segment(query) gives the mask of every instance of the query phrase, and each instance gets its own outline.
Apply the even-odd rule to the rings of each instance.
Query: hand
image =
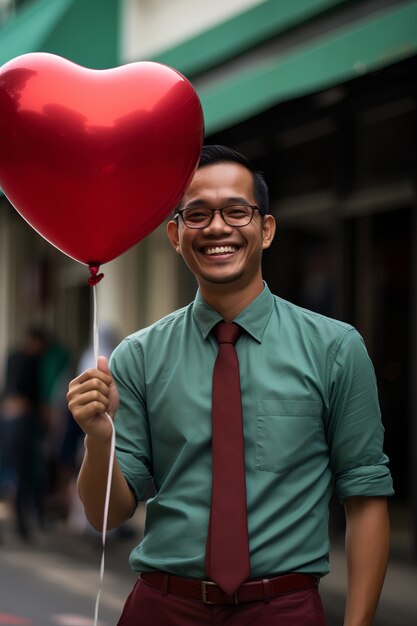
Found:
[[[67,400],[69,409],[82,430],[90,437],[97,441],[106,442],[111,438],[112,429],[106,414],[107,412],[113,419],[119,404],[119,398],[117,388],[108,366],[108,360],[104,357],[99,357],[97,369],[93,368],[87,370],[70,382]]]

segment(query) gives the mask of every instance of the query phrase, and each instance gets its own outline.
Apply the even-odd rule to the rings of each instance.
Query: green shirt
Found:
[[[301,308],[273,295],[265,285],[264,291],[234,320],[245,329],[236,346],[240,367],[244,428],[248,519],[252,578],[295,571],[322,576],[329,571],[328,503],[334,486],[341,500],[354,495],[388,496],[393,493],[391,477],[383,450],[383,434],[373,368],[360,335],[353,327]],[[117,436],[117,459],[138,501],[144,498],[150,479],[154,481],[156,495],[148,501],[144,540],[131,552],[132,569],[139,571],[163,570],[179,575],[204,578],[205,548],[210,508],[211,470],[211,378],[218,347],[211,330],[222,317],[205,303],[199,291],[193,303],[125,339],[113,353],[111,367],[120,393],[121,403],[115,421]]]

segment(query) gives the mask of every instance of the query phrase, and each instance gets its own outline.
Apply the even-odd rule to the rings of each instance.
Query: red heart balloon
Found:
[[[190,182],[197,165],[203,141],[204,123],[200,101],[190,82],[172,68],[153,62],[138,62],[107,70],[87,69],[55,55],[44,53],[30,53],[13,59],[0,68],[0,186],[9,200],[30,225],[52,244],[71,257],[85,264],[98,266],[115,258],[154,230],[179,202]]]

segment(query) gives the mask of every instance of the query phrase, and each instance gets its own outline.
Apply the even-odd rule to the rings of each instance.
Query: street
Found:
[[[95,599],[99,586],[99,567],[101,555],[98,541],[93,547],[89,541],[81,537],[72,555],[64,541],[61,549],[57,549],[57,543],[48,541],[48,545],[29,548],[16,544],[7,548],[3,545],[0,549],[0,624],[5,625],[19,624],[30,626],[89,626],[93,624]],[[100,626],[113,626],[120,615],[124,600],[128,595],[134,577],[130,578],[128,566],[125,575],[113,572],[110,564],[106,569],[100,603],[99,620]],[[123,550],[122,542],[119,542],[119,549]]]
[[[100,583],[100,565],[102,553],[102,536],[94,531],[70,526],[62,521],[48,524],[48,532],[41,536],[37,535],[32,543],[23,543],[14,533],[7,509],[0,504],[0,626],[93,626],[95,602]],[[120,615],[125,600],[136,578],[129,568],[128,557],[132,546],[141,536],[143,524],[143,508],[139,507],[138,511],[132,521],[132,529],[126,528],[124,533],[108,533],[106,541],[105,570],[99,608],[99,626],[115,626]]]
[[[22,544],[10,530],[3,531],[0,547],[0,626],[93,626],[94,607],[99,585],[99,572],[101,556],[101,536],[91,533],[81,534],[69,531],[65,526],[53,525],[49,533],[35,544]],[[135,521],[137,532],[122,535],[112,534],[108,536],[106,548],[106,565],[100,603],[99,626],[115,626],[120,615],[125,600],[135,580],[135,575],[130,572],[128,561],[129,552],[140,536],[143,517],[141,511]],[[375,626],[414,626],[417,622],[417,566],[392,560],[387,576]],[[343,551],[335,546],[331,555],[332,573],[322,581],[321,592],[330,626],[342,626],[345,582]]]

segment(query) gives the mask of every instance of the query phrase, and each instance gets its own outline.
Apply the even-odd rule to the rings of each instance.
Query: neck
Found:
[[[244,288],[240,286],[237,288],[233,288],[230,283],[223,283],[206,285],[202,284],[199,285],[201,294],[206,303],[220,314],[226,322],[230,322],[254,300],[260,295],[264,287],[262,278],[260,275],[258,280]]]

